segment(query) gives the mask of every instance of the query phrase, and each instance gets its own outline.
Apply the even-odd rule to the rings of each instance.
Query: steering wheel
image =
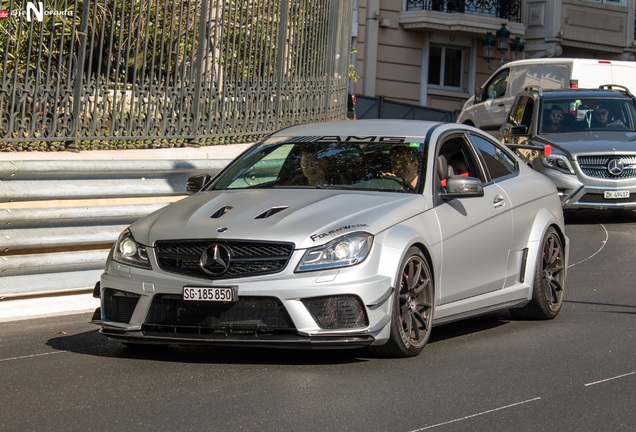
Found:
[[[414,186],[407,181],[402,178],[397,176],[388,175],[386,176],[382,176],[379,178],[390,180],[398,183],[403,189],[408,191],[411,192],[415,192],[416,190]]]

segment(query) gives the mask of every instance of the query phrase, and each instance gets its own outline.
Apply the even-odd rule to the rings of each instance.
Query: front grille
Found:
[[[622,205],[636,203],[636,194],[630,194],[630,198],[610,199],[606,199],[603,194],[587,193],[577,200],[577,203],[582,204],[602,204],[612,206]]]
[[[156,241],[156,251],[158,263],[161,269],[169,272],[211,279],[244,277],[282,272],[288,262],[294,247],[292,243],[199,240],[194,241],[184,240],[177,241]],[[215,275],[205,271],[201,264],[203,252],[215,245],[222,245],[229,253],[229,266],[222,271],[215,268]]]
[[[331,296],[327,297],[306,298],[301,300],[319,326],[324,329],[362,328],[368,326],[368,321],[362,304],[359,298],[354,296]]]
[[[140,295],[112,289],[105,289],[103,295],[104,315],[106,320],[123,323],[129,323],[135,308],[139,300]]]
[[[161,295],[154,298],[145,324],[142,326],[142,330],[157,332],[174,333],[189,333],[204,334],[208,333],[265,332],[295,330],[293,323],[281,302],[277,298],[263,297],[241,297],[235,303],[225,303],[186,301],[179,296],[171,295]]]
[[[604,155],[599,156],[577,156],[577,162],[582,172],[589,177],[607,179],[621,179],[636,178],[636,156]],[[624,167],[623,171],[617,175],[610,173],[608,169],[608,163],[615,159],[620,160]]]

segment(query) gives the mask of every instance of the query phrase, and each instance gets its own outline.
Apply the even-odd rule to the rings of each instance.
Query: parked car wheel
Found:
[[[533,294],[531,301],[522,308],[511,310],[512,315],[519,318],[534,319],[552,319],[556,317],[561,309],[563,300],[565,276],[564,257],[564,249],[561,239],[555,229],[550,227],[544,236],[535,272]]]
[[[400,268],[400,284],[396,293],[392,320],[391,337],[384,347],[387,354],[397,357],[408,357],[418,355],[422,350],[430,337],[433,315],[433,308],[434,288],[432,275],[428,261],[419,249],[411,246]]]

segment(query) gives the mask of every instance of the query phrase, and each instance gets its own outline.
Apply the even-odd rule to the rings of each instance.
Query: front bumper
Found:
[[[249,346],[341,348],[348,347],[352,348],[384,343],[388,338],[394,293],[391,276],[379,274],[379,254],[372,253],[364,263],[343,269],[294,274],[290,269],[271,275],[232,280],[212,281],[154,270],[141,269],[110,261],[99,283],[99,294],[101,301],[101,333],[113,340],[131,344],[195,344]],[[237,287],[239,300],[234,303],[196,302],[183,300],[183,287],[188,286],[229,286]],[[389,264],[390,273],[394,272],[395,266]]]
[[[305,348],[354,348],[367,346],[375,343],[375,338],[367,334],[358,335],[308,336],[301,336],[297,334],[268,334],[223,332],[207,334],[200,334],[192,333],[167,335],[161,332],[143,331],[127,331],[103,325],[100,333],[115,341],[132,344],[169,344],[192,345],[241,346],[263,346],[281,348],[292,348],[296,347]]]
[[[632,181],[628,182],[613,182],[597,180],[593,180],[582,182],[578,176],[569,174],[565,174],[551,169],[545,169],[540,171],[550,178],[557,188],[564,209],[593,209],[597,210],[616,209],[636,209],[636,182]],[[605,191],[622,191],[629,192],[629,197],[625,198],[604,198]]]

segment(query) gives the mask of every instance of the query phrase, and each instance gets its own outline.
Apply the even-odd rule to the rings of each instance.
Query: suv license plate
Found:
[[[614,199],[629,198],[630,196],[630,192],[628,191],[604,191],[604,198],[607,199]]]
[[[185,286],[183,293],[183,299],[190,301],[228,302],[232,302],[236,301],[236,294],[237,290],[236,287],[189,287]]]

